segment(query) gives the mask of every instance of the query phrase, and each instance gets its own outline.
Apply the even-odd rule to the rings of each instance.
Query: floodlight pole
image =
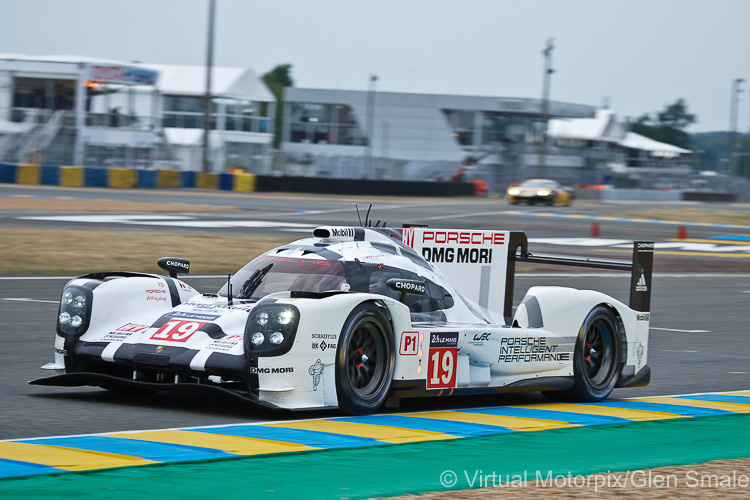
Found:
[[[209,0],[206,64],[206,83],[204,101],[203,130],[202,167],[203,172],[210,172],[209,149],[209,136],[211,125],[212,98],[211,94],[213,55],[214,23],[215,13],[215,0]]]
[[[365,151],[366,175],[369,176],[372,170],[372,151],[374,139],[374,129],[375,101],[376,83],[379,77],[375,74],[370,74],[368,83],[367,100],[367,105],[366,136],[367,142]]]
[[[542,173],[546,163],[547,138],[549,114],[549,101],[551,81],[551,76],[555,71],[552,67],[552,52],[554,49],[554,38],[548,38],[546,47],[542,52],[545,60],[544,64],[543,87],[542,106],[541,111],[542,131],[539,154],[539,159],[540,175],[545,176]]]
[[[735,138],[737,130],[737,114],[740,93],[744,91],[740,87],[745,80],[741,78],[737,78],[733,80],[732,85],[730,111],[730,126],[728,142],[728,149],[727,174],[732,175],[733,156],[735,155]]]

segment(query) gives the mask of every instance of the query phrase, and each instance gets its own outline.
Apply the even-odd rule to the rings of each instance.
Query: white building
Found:
[[[612,173],[629,168],[670,168],[670,172],[684,175],[687,163],[679,161],[690,151],[651,140],[628,131],[628,123],[617,120],[613,112],[592,106],[553,101],[549,102],[547,140],[542,144],[544,132],[541,99],[415,94],[405,93],[286,88],[282,148],[289,158],[288,174],[359,178],[449,180],[468,156],[473,157],[471,175],[488,181],[493,191],[503,191],[507,183],[533,177],[554,178],[566,184],[597,184]]]
[[[628,121],[618,121],[614,111],[607,109],[598,109],[594,118],[553,119],[549,121],[548,132],[553,152],[555,148],[576,149],[586,152],[586,157],[603,172],[637,181],[647,187],[676,187],[687,181],[691,171],[690,158],[692,151],[654,140],[628,130]]]
[[[476,156],[486,168],[516,167],[537,162],[537,156],[525,151],[525,145],[538,142],[542,128],[540,119],[541,99],[494,97],[286,88],[282,148],[296,163],[295,173],[306,175],[320,175],[402,179],[426,179],[449,178],[468,155]],[[549,108],[550,117],[593,118],[596,107],[552,101]],[[566,164],[567,158],[549,158],[550,164]]]
[[[273,119],[275,108],[275,99],[265,85],[252,70],[243,68],[214,67],[212,74],[212,131],[209,137],[212,171],[222,171],[230,167],[243,168],[250,171],[257,172],[264,168],[268,160],[273,136]],[[200,66],[189,66],[150,64],[160,75],[158,89],[161,97],[158,111],[166,141],[170,146],[173,159],[183,170],[200,170],[203,135],[203,119],[205,76],[205,68]]]
[[[148,65],[76,56],[31,56],[15,54],[0,54],[0,161],[151,168],[201,169],[205,68],[198,66]],[[209,136],[211,171],[223,171],[230,166],[253,170],[263,167],[272,139],[274,99],[261,80],[250,69],[218,67],[212,70],[212,89],[211,132]]]

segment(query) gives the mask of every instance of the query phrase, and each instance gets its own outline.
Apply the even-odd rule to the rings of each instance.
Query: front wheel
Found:
[[[621,367],[622,345],[620,324],[611,310],[607,307],[600,305],[591,310],[584,321],[579,332],[573,360],[575,382],[572,388],[564,391],[544,392],[545,396],[555,401],[566,400],[585,402],[595,402],[600,401],[608,397],[616,385]]]
[[[356,307],[348,317],[339,340],[335,373],[337,396],[340,409],[347,413],[355,415],[366,415],[374,412],[386,401],[392,380],[395,362],[395,352],[393,346],[393,332],[389,321],[382,309],[373,303],[365,303]]]

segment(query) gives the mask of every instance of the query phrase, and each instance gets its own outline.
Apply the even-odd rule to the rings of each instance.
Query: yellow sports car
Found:
[[[516,185],[511,185],[507,190],[507,196],[510,203],[513,204],[524,203],[533,204],[537,203],[549,205],[557,205],[566,206],[570,205],[573,198],[573,194],[572,190],[560,185],[557,181],[546,179],[531,179]]]

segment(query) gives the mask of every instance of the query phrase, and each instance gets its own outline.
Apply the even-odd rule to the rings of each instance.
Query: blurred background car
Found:
[[[531,205],[537,203],[551,206],[556,205],[567,206],[571,204],[573,197],[573,189],[560,185],[557,181],[546,179],[531,179],[518,184],[509,186],[507,190],[507,196],[510,204],[527,203]]]

